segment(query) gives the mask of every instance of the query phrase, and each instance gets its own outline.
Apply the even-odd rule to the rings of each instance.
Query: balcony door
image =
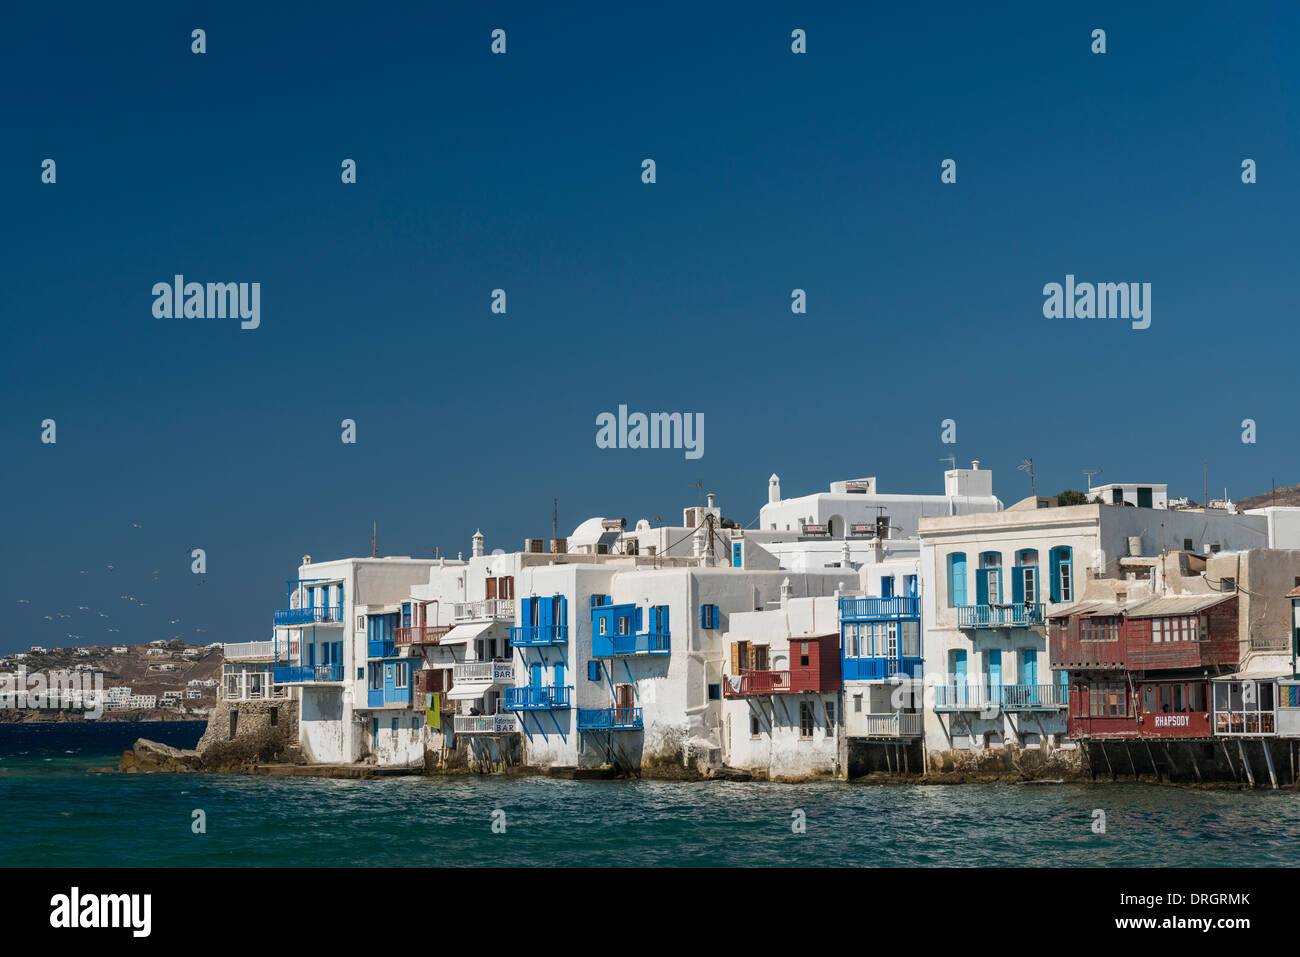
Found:
[[[628,723],[631,719],[631,710],[635,705],[634,685],[630,684],[619,684],[614,687],[615,695],[615,706],[617,710],[615,717],[615,723]]]
[[[987,652],[989,692],[989,704],[1000,704],[1002,687],[1002,673],[1001,650],[993,649]]]
[[[539,662],[531,664],[530,671],[530,686],[534,688],[540,688],[542,684],[543,665]]]

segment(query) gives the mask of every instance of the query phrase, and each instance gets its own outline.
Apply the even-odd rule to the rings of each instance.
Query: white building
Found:
[[[1089,502],[1095,499],[1105,505],[1124,505],[1143,508],[1168,509],[1170,505],[1168,497],[1166,484],[1149,484],[1145,485],[1113,483],[1089,488],[1087,494]]]

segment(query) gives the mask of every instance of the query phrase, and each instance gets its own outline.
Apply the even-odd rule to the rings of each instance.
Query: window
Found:
[[[1050,553],[1051,571],[1051,589],[1050,598],[1052,602],[1063,603],[1072,601],[1072,580],[1071,576],[1072,560],[1072,549],[1068,546],[1059,546],[1052,549]]]
[[[1013,570],[1012,583],[1012,601],[1016,604],[1035,604],[1039,601],[1038,554],[1037,549],[1023,549],[1016,554],[1017,563]]]
[[[721,685],[718,683],[711,683],[707,685],[708,697],[709,700],[721,700]]]
[[[760,671],[765,671],[769,669],[769,645],[755,645],[750,649],[750,653],[752,666],[751,670]]]
[[[880,583],[880,593],[881,597],[886,599],[894,597],[894,586],[895,580],[894,576],[882,576]]]
[[[701,628],[708,630],[716,629],[718,626],[718,606],[714,604],[706,604],[701,606]]]
[[[1230,591],[1235,591],[1236,589],[1235,577],[1224,577],[1221,579],[1220,590],[1225,592]]]
[[[950,607],[960,607],[967,605],[966,588],[966,555],[959,552],[948,555],[948,599]]]
[[[1183,544],[1183,550],[1189,552],[1194,551],[1194,544],[1193,539],[1189,538],[1185,538]]]
[[[395,736],[398,731],[398,724],[399,720],[396,716],[391,719],[391,731]]]
[[[587,670],[588,680],[595,681],[600,681],[602,676],[601,673],[601,662],[597,660],[589,660]]]
[[[364,677],[364,667],[357,667],[357,680],[362,680]]]
[[[408,662],[399,662],[395,665],[394,678],[394,688],[403,689],[408,686],[410,666]]]
[[[629,620],[628,616],[620,616],[618,619],[618,635],[625,635],[629,634]]]
[[[804,739],[810,739],[813,735],[814,719],[812,703],[808,701],[802,701],[800,704],[800,737]]]
[[[750,731],[751,737],[759,737],[761,733],[761,727],[758,714],[751,711],[750,720]]]
[[[834,701],[826,701],[826,728],[828,736],[834,734],[836,723],[836,706]]]
[[[607,634],[607,625],[608,619],[602,616],[598,620],[598,633],[603,636]]]
[[[363,632],[366,628],[366,615],[358,615],[357,620],[356,629]]]
[[[863,694],[856,694],[853,696],[854,712],[856,714],[862,714],[862,708]]]
[[[914,574],[904,575],[904,593],[906,597],[917,597],[918,593],[918,576]]]
[[[809,642],[800,642],[800,667],[807,668],[809,665],[810,658],[809,653]]]
[[[382,665],[372,665],[370,668],[369,685],[368,686],[370,690],[383,690],[383,684]]]
[[[1001,604],[1001,554],[997,552],[985,552],[979,556],[980,566],[976,581],[977,591],[976,603],[981,605],[996,604]]]

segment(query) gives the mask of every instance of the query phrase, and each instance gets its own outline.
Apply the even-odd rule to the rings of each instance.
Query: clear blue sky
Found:
[[[1005,502],[1030,493],[1017,463],[1032,455],[1044,494],[1083,484],[1082,469],[1101,466],[1101,481],[1159,481],[1199,499],[1204,460],[1212,490],[1240,497],[1298,481],[1295,412],[1298,15],[1284,5],[971,5],[723,8],[693,3],[650,7],[419,4],[419,11],[311,3],[283,12],[223,4],[47,5],[7,8],[0,43],[5,149],[0,152],[6,339],[0,358],[4,508],[1,648],[181,637],[234,641],[264,638],[299,558],[368,554],[373,520],[383,554],[456,554],[481,526],[489,549],[549,535],[554,495],[564,532],[589,515],[676,518],[701,477],[731,518],[753,521],[775,470],[787,495],[813,491],[838,478],[876,474],[884,491],[940,491],[943,455],[986,463]],[[262,328],[243,332],[231,321],[154,319],[150,288],[179,272],[196,281],[260,281]],[[1153,325],[1043,318],[1041,287],[1070,273],[1083,280],[1152,282]],[[704,413],[705,455],[595,448],[595,416],[618,407]],[[206,584],[189,573],[189,546],[207,548]],[[791,315],[790,291],[808,290],[808,315]],[[489,312],[494,287],[508,290],[508,315]],[[494,27],[507,29],[508,54],[489,54]],[[945,417],[958,421],[956,448],[939,443]],[[340,443],[341,419],[358,421],[358,444]],[[1242,158],[1257,160],[1259,183],[1240,183]],[[43,418],[57,420],[57,445],[39,443]],[[940,162],[957,160],[958,184],[940,184]],[[207,54],[190,54],[192,28],[207,30]],[[342,159],[358,161],[358,184],[340,183]],[[807,30],[808,54],[789,52],[793,28]],[[1257,419],[1258,444],[1240,442],[1244,417]],[[1107,30],[1107,54],[1089,52],[1093,28]],[[644,157],[657,160],[658,183],[640,183]],[[44,158],[57,160],[57,184],[39,182]]]

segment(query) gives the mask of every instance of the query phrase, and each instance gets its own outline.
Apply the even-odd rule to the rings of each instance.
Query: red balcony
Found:
[[[401,627],[394,629],[394,644],[400,647],[435,645],[452,629],[453,625],[419,625],[413,626]]]
[[[838,651],[839,635],[792,637],[785,652],[795,667],[775,670],[747,668],[746,663],[753,663],[759,651],[770,653],[763,645],[751,646],[751,642],[734,642],[732,650],[733,667],[739,674],[723,676],[723,695],[727,698],[740,698],[759,695],[837,692],[842,688],[841,661]],[[766,663],[768,657],[758,657],[758,661]]]

